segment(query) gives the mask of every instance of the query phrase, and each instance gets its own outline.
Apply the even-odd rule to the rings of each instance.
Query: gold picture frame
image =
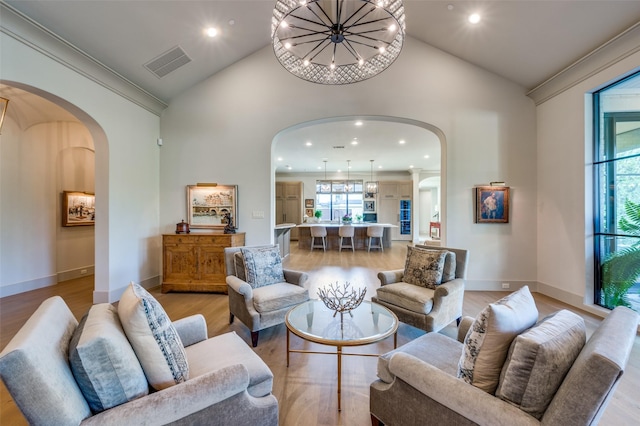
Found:
[[[475,188],[476,207],[475,212],[475,223],[509,223],[510,188],[505,186],[479,186]]]
[[[91,226],[95,225],[95,195],[91,193],[76,191],[63,191],[62,210],[62,227],[85,226]]]
[[[200,228],[207,229],[224,229],[227,224],[227,215],[230,215],[234,227],[238,228],[237,199],[237,185],[197,184],[197,185],[187,185],[187,218],[190,228],[195,229]]]
[[[0,98],[0,135],[1,133],[3,124],[6,113],[8,106],[9,100],[5,98],[1,97]]]

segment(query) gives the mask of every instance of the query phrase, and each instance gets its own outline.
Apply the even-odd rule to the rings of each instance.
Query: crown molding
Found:
[[[537,106],[556,96],[620,61],[640,51],[640,21],[617,36],[602,45],[556,74],[527,93],[529,97],[533,99]]]
[[[151,94],[94,58],[4,2],[0,1],[0,32],[22,43],[96,83],[154,114],[159,116],[168,104]]]

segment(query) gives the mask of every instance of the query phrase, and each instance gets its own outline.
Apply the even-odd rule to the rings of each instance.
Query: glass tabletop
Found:
[[[288,329],[295,334],[307,340],[319,343],[340,346],[351,346],[364,345],[382,340],[396,332],[398,325],[398,320],[393,312],[381,305],[364,300],[361,305],[349,313],[342,314],[338,313],[334,315],[334,311],[326,307],[322,301],[313,299],[301,304],[290,310],[285,317],[285,322]]]

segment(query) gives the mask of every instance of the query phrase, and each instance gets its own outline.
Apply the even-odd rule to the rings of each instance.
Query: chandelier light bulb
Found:
[[[389,31],[394,32],[397,28],[395,24],[393,24],[389,27]]]
[[[364,61],[361,57],[358,62],[358,65],[361,66],[364,64]]]
[[[333,61],[330,65],[330,69],[333,70],[335,69],[335,64]]]
[[[286,42],[284,46],[285,46],[286,49],[290,49],[292,47],[291,43],[287,42]]]
[[[303,65],[306,67],[309,66],[310,62],[308,59],[306,59],[303,61]]]
[[[210,37],[216,37],[218,33],[216,29],[212,27],[211,27],[206,30],[206,34]]]
[[[383,46],[382,46],[378,49],[380,54],[384,54],[386,50],[387,49]]]

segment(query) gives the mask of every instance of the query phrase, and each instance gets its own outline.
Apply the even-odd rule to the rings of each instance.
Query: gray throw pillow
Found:
[[[272,247],[242,247],[241,251],[244,258],[245,270],[245,280],[251,287],[256,288],[285,281],[280,254],[279,247],[274,246]]]
[[[476,317],[465,338],[462,355],[459,362],[458,377],[490,394],[494,394],[511,344],[517,335],[535,324],[538,318],[538,313],[533,297],[526,285],[519,290],[489,305]]]
[[[97,413],[148,394],[148,384],[143,371],[137,358],[125,335],[118,317],[117,309],[112,304],[104,303],[92,306],[82,319],[72,337],[69,348],[69,360],[72,372],[79,386],[93,413]]]
[[[430,250],[417,247],[413,247],[409,246],[405,263],[405,267],[402,281],[411,284],[436,290],[437,285],[441,284],[446,256],[446,252],[439,250]]]
[[[568,371],[581,351],[586,341],[586,332],[583,318],[578,315],[567,310],[561,310],[547,317],[531,328],[516,337],[511,345],[506,363],[503,367],[499,385],[496,391],[496,396],[516,406],[540,420]]]

